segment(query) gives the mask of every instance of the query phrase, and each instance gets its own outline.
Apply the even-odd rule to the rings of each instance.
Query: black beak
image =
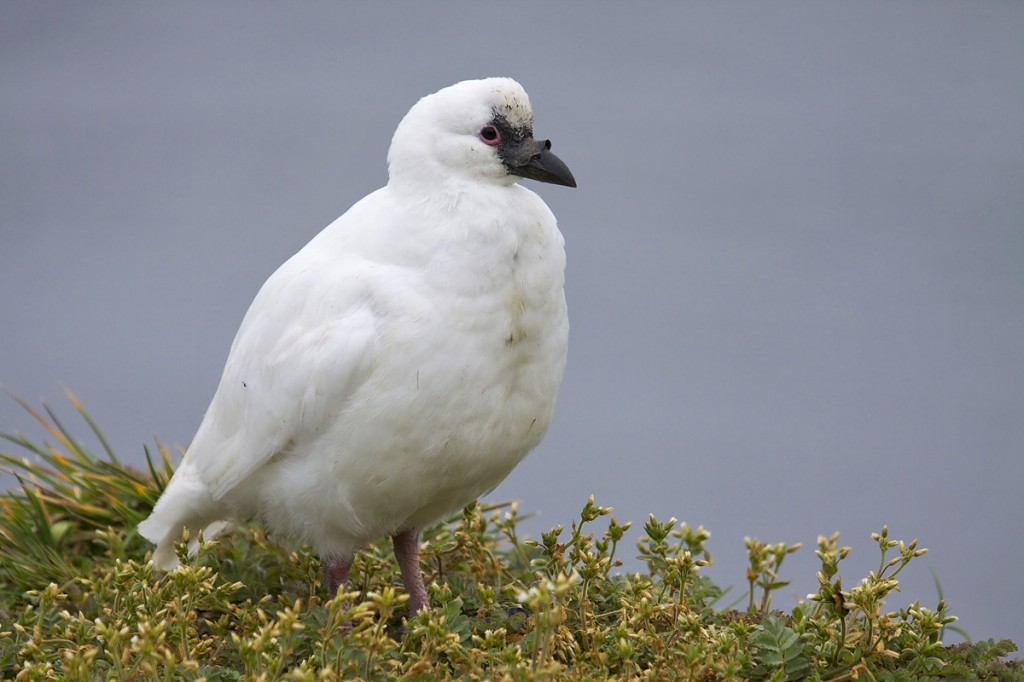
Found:
[[[519,144],[501,149],[502,158],[509,173],[518,176],[543,182],[571,187],[577,187],[576,182],[570,170],[559,158],[550,151],[551,145],[550,140],[536,140],[531,137],[527,137]]]

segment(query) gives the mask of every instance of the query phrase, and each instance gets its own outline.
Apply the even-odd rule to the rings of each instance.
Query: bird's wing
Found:
[[[351,395],[369,376],[377,327],[372,308],[359,290],[359,278],[344,274],[345,270],[295,257],[280,268],[265,284],[250,307],[234,341],[217,392],[186,455],[215,499],[222,497],[276,455],[286,456],[290,446],[325,428],[344,409]]]

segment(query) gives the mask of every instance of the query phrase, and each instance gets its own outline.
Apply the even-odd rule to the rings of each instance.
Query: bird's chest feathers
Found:
[[[518,263],[518,253],[515,253],[512,260],[509,285],[505,294],[503,315],[507,317],[508,335],[505,339],[506,346],[513,347],[525,340],[528,335],[527,330],[524,326],[524,320],[528,307],[536,306],[537,302],[532,300],[524,290],[524,285],[516,271],[516,267]]]
[[[562,268],[559,257],[560,245],[556,245],[545,235],[525,230],[519,232],[497,230],[486,239],[477,239],[470,249],[463,249],[458,263],[444,263],[445,285],[453,288],[452,295],[444,299],[452,303],[452,308],[440,313],[455,330],[461,330],[478,342],[502,346],[510,360],[528,361],[530,355],[560,323],[564,310],[562,303]],[[453,276],[453,271],[463,273],[465,277]]]
[[[505,298],[505,314],[508,318],[508,335],[505,339],[505,343],[510,349],[525,340],[528,335],[523,324],[523,319],[528,303],[521,286],[515,285],[509,289],[508,294]]]
[[[377,323],[374,358],[367,385],[375,395],[387,395],[395,439],[412,441],[423,425],[429,425],[430,450],[465,453],[468,458],[500,451],[519,457],[537,442],[546,429],[564,368],[568,333],[563,287],[565,258],[561,237],[549,216],[518,206],[501,206],[499,211],[472,210],[452,219],[430,221],[430,229],[410,233],[398,253],[388,253],[394,266],[375,270],[388,280],[373,288],[372,306]],[[369,401],[367,409],[377,415],[376,399]]]

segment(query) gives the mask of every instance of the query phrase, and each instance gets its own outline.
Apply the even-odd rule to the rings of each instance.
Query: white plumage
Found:
[[[427,607],[416,557],[419,530],[494,488],[546,434],[566,361],[568,326],[563,288],[565,253],[554,215],[537,195],[517,184],[521,176],[575,187],[570,171],[548,151],[551,143],[533,140],[531,104],[521,86],[508,78],[461,82],[420,100],[398,126],[389,153],[389,183],[355,204],[276,271],[258,292],[235,337],[217,392],[179,468],[139,532],[157,545],[152,561],[166,570],[178,564],[172,547],[186,527],[212,537],[228,522],[260,518],[275,537],[311,544],[323,559],[332,595],[345,582],[353,554],[362,544],[392,535],[413,610]]]

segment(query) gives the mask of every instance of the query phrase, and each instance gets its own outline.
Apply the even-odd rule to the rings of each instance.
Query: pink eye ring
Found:
[[[493,146],[499,144],[501,141],[501,135],[499,130],[493,125],[486,125],[480,130],[479,135],[480,140],[486,144]]]

